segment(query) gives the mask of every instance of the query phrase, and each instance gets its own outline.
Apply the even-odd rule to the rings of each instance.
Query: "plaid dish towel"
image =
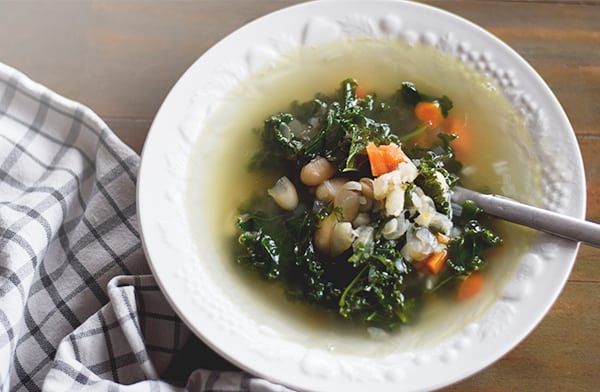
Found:
[[[95,391],[280,391],[286,389],[239,371],[216,355],[194,337],[168,305],[151,275],[142,251],[136,217],[135,188],[139,157],[121,142],[90,109],[57,95],[8,66],[0,64],[0,391],[63,391],[80,389]]]

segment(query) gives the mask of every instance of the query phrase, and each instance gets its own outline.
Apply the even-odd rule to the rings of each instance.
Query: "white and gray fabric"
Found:
[[[277,391],[286,389],[242,372],[218,356],[191,334],[167,303],[151,275],[141,247],[136,215],[135,188],[139,157],[119,140],[98,116],[82,105],[59,96],[10,67],[0,64],[0,391],[68,391],[72,390],[101,391]]]

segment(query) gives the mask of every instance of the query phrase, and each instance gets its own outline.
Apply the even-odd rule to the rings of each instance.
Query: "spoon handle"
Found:
[[[600,224],[575,218],[539,208],[520,203],[511,199],[501,196],[485,194],[477,192],[460,187],[455,187],[452,198],[453,202],[461,204],[467,200],[471,200],[487,214],[495,216],[506,220],[565,238],[571,240],[579,242],[583,242],[596,247],[600,247]]]

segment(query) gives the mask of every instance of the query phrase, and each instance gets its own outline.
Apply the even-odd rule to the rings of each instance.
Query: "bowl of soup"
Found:
[[[493,363],[520,342],[542,319],[563,288],[575,260],[578,244],[485,216],[475,204],[453,204],[452,189],[457,184],[581,218],[585,207],[585,183],[581,158],[571,125],[557,100],[542,79],[517,53],[478,26],[447,12],[421,4],[399,1],[318,1],[283,9],[246,24],[206,52],[183,74],[161,106],[144,145],[138,183],[138,210],[144,249],[160,288],[188,327],[219,354],[246,371],[296,390],[431,390],[456,382]]]

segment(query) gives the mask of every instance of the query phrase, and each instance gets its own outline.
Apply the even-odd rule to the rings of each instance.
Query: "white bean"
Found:
[[[331,178],[335,173],[337,169],[334,165],[325,158],[321,157],[316,157],[305,165],[301,170],[300,174],[300,178],[303,183],[308,186],[316,186]]]
[[[298,197],[297,192],[295,187],[292,183],[287,177],[283,176],[277,180],[273,187],[267,190],[267,192],[274,200],[280,207],[286,210],[293,210],[297,207],[298,203]]]
[[[332,202],[338,192],[341,188],[348,181],[347,179],[338,177],[339,178],[335,178],[327,180],[322,183],[316,188],[315,195],[317,199],[323,201],[328,202]]]
[[[401,162],[396,170],[386,173],[385,173],[375,179],[373,183],[374,197],[377,200],[381,200],[385,198],[389,192],[391,192],[394,188],[402,186],[403,184],[412,182],[418,175],[418,170],[412,161]]]
[[[374,203],[373,199],[367,197],[363,195],[364,196],[360,196],[359,201],[359,211],[362,212],[371,212],[373,209]]]
[[[371,221],[370,215],[368,213],[364,212],[359,212],[355,219],[351,222],[354,227],[359,227],[368,225]]]
[[[388,194],[385,200],[385,211],[388,216],[400,216],[403,212],[405,201],[405,190],[401,187],[396,187]]]
[[[331,246],[330,251],[332,256],[338,255],[349,249],[353,242],[356,237],[355,233],[350,222],[338,222],[334,225],[330,245]]]
[[[357,181],[349,181],[343,185],[339,192],[336,195],[334,201],[334,207],[342,209],[342,220],[349,223],[355,219],[359,212],[361,195],[360,191],[362,187]]]
[[[331,249],[331,241],[333,229],[337,222],[336,214],[331,214],[320,222],[316,231],[313,238],[316,249],[322,253],[329,254]]]
[[[365,246],[370,245],[374,239],[374,228],[369,226],[361,226],[355,229],[356,238],[353,244],[353,248],[356,249],[360,243]]]
[[[415,230],[409,230],[407,234],[407,241],[405,245],[401,250],[401,252],[404,258],[410,261],[423,261],[427,256],[433,252],[438,243],[434,235],[426,228],[419,228]]]
[[[387,222],[382,229],[382,233],[384,237],[389,240],[394,240],[399,238],[406,233],[409,224],[408,220],[407,220],[402,217],[397,217],[399,218],[394,218]]]
[[[362,186],[359,182],[355,181],[349,181],[345,183],[342,188],[348,190],[357,192],[361,192],[362,190]]]
[[[397,221],[394,217],[384,224],[381,231],[383,235],[386,239],[391,239],[387,237],[393,233],[394,233],[397,227]]]
[[[374,180],[370,178],[366,177],[359,179],[359,183],[360,183],[362,188],[361,190],[364,196],[365,196],[370,199],[374,199],[374,193],[373,188],[374,184]]]

